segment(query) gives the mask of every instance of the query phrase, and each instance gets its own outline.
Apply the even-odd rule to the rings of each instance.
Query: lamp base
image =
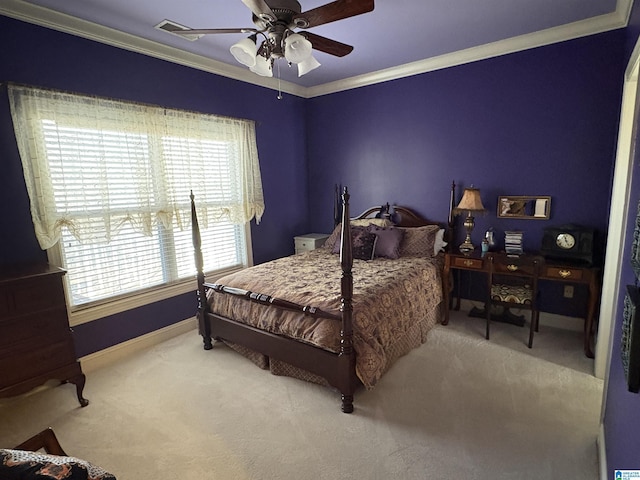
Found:
[[[474,245],[470,242],[464,241],[459,247],[459,251],[464,255],[471,255],[475,249]]]
[[[464,241],[459,247],[460,252],[465,255],[471,255],[475,248],[471,241],[471,233],[474,228],[474,218],[471,213],[471,211],[469,211],[463,225],[464,225],[466,232],[466,236]]]

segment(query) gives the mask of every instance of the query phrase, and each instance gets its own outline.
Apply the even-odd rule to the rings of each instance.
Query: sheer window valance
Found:
[[[193,190],[197,201],[199,218],[205,228],[211,222],[226,220],[236,224],[246,223],[255,217],[258,223],[264,211],[264,204],[254,125],[249,121],[27,87],[9,85],[8,91],[17,142],[22,160],[36,234],[42,249],[50,248],[59,240],[64,226],[81,242],[111,239],[125,226],[149,236],[157,224],[182,230],[189,226],[190,218],[189,192]]]

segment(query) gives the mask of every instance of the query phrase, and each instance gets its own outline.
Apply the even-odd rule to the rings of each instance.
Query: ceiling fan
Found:
[[[184,35],[220,34],[235,33],[248,33],[252,35],[233,45],[230,50],[237,61],[249,67],[251,71],[259,75],[271,77],[273,64],[278,58],[285,58],[287,62],[297,64],[299,77],[318,67],[320,63],[312,56],[311,50],[315,49],[341,58],[353,50],[352,46],[309,32],[295,32],[294,29],[306,29],[369,12],[374,9],[374,0],[337,0],[302,13],[301,4],[296,0],[241,0],[253,12],[252,19],[257,28],[186,29],[173,31],[173,33]],[[258,35],[262,35],[265,39],[258,45]]]

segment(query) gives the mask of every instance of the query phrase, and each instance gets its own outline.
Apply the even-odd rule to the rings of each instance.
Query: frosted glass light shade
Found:
[[[307,59],[302,62],[298,63],[298,76],[300,77],[313,70],[321,65],[311,54]]]
[[[256,56],[258,47],[253,39],[249,37],[242,40],[238,42],[230,47],[230,52],[238,62],[246,66],[251,67],[256,64]]]
[[[285,38],[285,57],[287,61],[297,64],[306,60],[311,55],[312,45],[310,41],[300,34],[291,34]]]
[[[250,67],[250,71],[264,77],[273,77],[273,72],[271,66],[271,61],[267,59],[261,55],[255,56],[255,64]]]

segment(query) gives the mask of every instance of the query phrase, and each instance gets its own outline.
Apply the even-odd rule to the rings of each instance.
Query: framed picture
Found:
[[[640,391],[640,313],[638,309],[640,302],[640,294],[636,285],[628,285],[624,303],[622,328],[621,343],[621,353],[623,368],[629,392],[637,393]]]
[[[545,220],[550,218],[550,212],[551,196],[499,196],[498,201],[498,205],[497,216],[501,218],[539,219]]]
[[[634,271],[636,279],[640,279],[640,203],[639,201],[636,217],[632,245],[631,257],[631,261],[632,267]]]

